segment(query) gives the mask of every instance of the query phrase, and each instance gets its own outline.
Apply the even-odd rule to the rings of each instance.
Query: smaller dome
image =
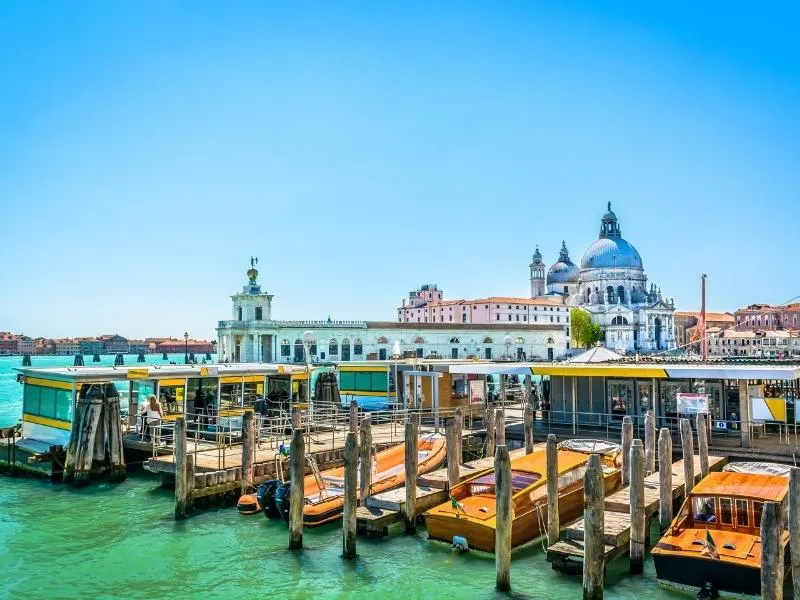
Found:
[[[577,283],[579,276],[579,268],[570,260],[566,244],[562,240],[562,247],[560,252],[558,261],[552,265],[547,274],[547,284],[566,283]]]
[[[543,267],[544,265],[542,259],[542,255],[539,250],[538,245],[537,245],[534,253],[532,257],[532,262],[529,267]]]

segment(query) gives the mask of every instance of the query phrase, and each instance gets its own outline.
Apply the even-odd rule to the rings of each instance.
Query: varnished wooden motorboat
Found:
[[[307,475],[304,480],[304,505],[303,514],[304,526],[313,527],[332,522],[341,517],[344,501],[344,466]],[[403,486],[405,482],[405,444],[401,443],[376,454],[372,469],[370,495],[379,493]],[[418,473],[423,474],[439,468],[444,462],[446,457],[445,438],[437,433],[420,437],[418,443]],[[268,516],[281,513],[288,521],[289,505],[289,483],[278,486],[274,492],[274,503],[276,511],[272,511],[272,506],[265,507],[264,513]]]
[[[450,542],[457,536],[464,539],[470,548],[494,553],[496,520],[495,475],[494,470],[487,470],[453,487],[450,493],[452,499],[424,513],[429,539]],[[545,534],[547,525],[547,499],[546,450],[540,450],[511,461],[512,499],[512,548],[536,539]],[[621,472],[618,466],[619,445],[585,440],[576,440],[568,450],[569,444],[559,446],[557,460],[559,479],[559,517],[562,522],[575,520],[583,511],[583,481],[590,452],[595,451],[603,454],[606,495],[616,491],[621,485]]]
[[[697,597],[760,597],[761,544],[760,523],[764,502],[777,502],[785,509],[788,495],[788,472],[784,466],[767,463],[730,463],[723,472],[711,473],[693,488],[670,527],[652,550],[658,580],[663,586],[697,594]],[[781,534],[785,552],[789,540],[789,534],[785,529]]]

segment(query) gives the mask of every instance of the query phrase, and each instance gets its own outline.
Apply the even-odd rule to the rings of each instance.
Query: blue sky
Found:
[[[538,242],[548,264],[554,261],[564,238],[576,263],[597,234],[607,200],[612,201],[625,237],[638,248],[650,278],[684,310],[699,306],[699,274],[708,272],[709,308],[728,309],[756,301],[780,303],[800,293],[797,273],[800,171],[800,41],[793,30],[799,10],[790,4],[591,2],[278,3],[274,2],[9,2],[0,3],[0,196],[2,200],[0,328],[53,337],[117,331],[126,335],[214,335],[215,322],[230,315],[230,295],[242,287],[250,255],[258,255],[262,286],[275,295],[273,317],[393,319],[400,300],[420,283],[437,282],[448,297],[527,294],[529,258]]]

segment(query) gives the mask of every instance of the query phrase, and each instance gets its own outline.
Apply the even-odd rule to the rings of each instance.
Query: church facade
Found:
[[[648,281],[641,257],[635,247],[623,238],[618,220],[609,203],[607,213],[602,217],[599,238],[588,247],[578,265],[572,262],[564,242],[558,259],[544,275],[545,264],[537,247],[530,268],[531,290],[532,297],[543,295],[563,297],[565,304],[586,310],[594,322],[600,325],[605,333],[605,346],[618,352],[657,352],[675,348],[674,319],[674,301],[663,297],[660,289]]]

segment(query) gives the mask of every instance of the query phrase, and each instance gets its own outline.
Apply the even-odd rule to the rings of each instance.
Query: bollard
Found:
[[[293,432],[290,450],[290,493],[289,528],[290,532],[289,541],[289,549],[303,549],[303,521],[305,445],[302,428],[295,428]]]
[[[533,452],[534,443],[533,428],[533,412],[530,404],[526,404],[524,408],[523,415],[524,442],[525,444],[525,453],[529,454]]]
[[[707,415],[702,413],[697,413],[696,418],[696,425],[698,441],[698,448],[701,476],[701,478],[705,478],[709,472],[708,445],[708,424]]]
[[[495,453],[496,442],[495,419],[495,410],[491,407],[487,407],[485,411],[484,422],[486,430],[486,457],[493,457]]]
[[[645,470],[647,474],[654,473],[656,468],[655,464],[656,458],[656,422],[653,410],[648,410],[645,415]]]
[[[688,496],[695,483],[694,466],[694,453],[692,433],[690,423],[688,419],[680,419],[680,430],[682,447],[685,485],[684,496]]]
[[[659,433],[658,446],[659,492],[659,518],[660,532],[663,533],[668,529],[672,521],[673,517],[672,474],[672,440],[670,432],[668,428],[662,428]]]
[[[603,595],[605,560],[604,547],[604,482],[601,458],[599,454],[592,454],[589,458],[584,483],[584,550],[583,573],[583,600],[602,600]]]
[[[495,475],[496,519],[495,543],[496,587],[497,591],[507,591],[511,590],[510,577],[511,549],[512,543],[512,496],[511,465],[508,450],[505,445],[497,445],[494,464]]]
[[[360,429],[359,448],[360,466],[359,464],[360,492],[359,496],[362,505],[365,505],[367,498],[370,494],[372,471],[372,446],[371,417],[368,415],[362,419]]]
[[[760,527],[761,543],[761,567],[760,571],[761,585],[761,599],[766,600],[779,600],[783,598],[784,567],[784,556],[782,538],[783,527],[780,504],[773,502],[764,502]]]
[[[631,521],[630,542],[630,573],[639,574],[643,572],[646,541],[646,520],[644,490],[644,469],[645,465],[644,448],[640,439],[634,439],[631,447],[630,466],[630,517]]]
[[[405,512],[404,516],[405,522],[405,529],[407,533],[414,533],[416,530],[416,497],[418,470],[418,451],[417,444],[419,433],[419,413],[409,415],[409,421],[405,427]]]
[[[546,443],[547,513],[548,517],[547,526],[547,540],[548,546],[557,543],[560,537],[560,527],[558,493],[559,493],[558,484],[558,471],[557,460],[558,452],[555,434],[549,434]]]
[[[633,439],[633,422],[631,416],[624,416],[623,421],[621,435],[622,457],[622,482],[624,486],[629,484],[630,467],[629,463],[630,459],[630,450]]]
[[[255,476],[254,469],[255,447],[255,413],[250,410],[246,410],[243,415],[242,428],[242,466],[241,493],[246,494],[253,485]]]
[[[347,433],[344,450],[344,497],[343,520],[343,559],[356,559],[356,531],[357,521],[356,517],[357,499],[358,449],[355,432],[351,431]]]

